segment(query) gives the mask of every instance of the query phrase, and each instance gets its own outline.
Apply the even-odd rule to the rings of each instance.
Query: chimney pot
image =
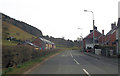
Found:
[[[102,34],[104,35],[104,30],[102,30]]]
[[[94,30],[90,30],[90,34],[92,31]]]
[[[114,29],[116,26],[116,22],[115,22],[111,24],[111,29]]]

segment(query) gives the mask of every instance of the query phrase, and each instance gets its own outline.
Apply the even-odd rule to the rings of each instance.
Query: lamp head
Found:
[[[84,12],[87,12],[87,10],[84,10]]]

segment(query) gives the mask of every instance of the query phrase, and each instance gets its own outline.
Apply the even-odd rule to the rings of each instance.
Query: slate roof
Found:
[[[87,35],[84,39],[89,37],[88,36],[92,34],[94,32],[92,31],[91,33]],[[100,35],[101,33],[97,30],[93,30],[99,33]]]
[[[114,31],[115,33],[115,29],[116,31],[118,27],[116,26],[115,28],[110,30],[106,35],[106,36],[112,34]]]
[[[39,39],[46,43],[50,44],[54,44],[54,43],[46,39],[39,37]]]

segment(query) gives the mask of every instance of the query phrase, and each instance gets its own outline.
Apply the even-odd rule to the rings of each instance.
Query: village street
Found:
[[[45,62],[35,69],[30,72],[30,74],[83,74],[87,76],[88,74],[88,76],[92,76],[94,74],[111,74],[110,76],[112,75],[115,76],[114,74],[118,74],[118,63],[117,59],[108,59],[104,60],[104,58],[100,58],[98,59],[94,57],[88,55],[79,51],[75,51],[74,50],[70,51],[67,51],[63,52],[58,55],[54,57],[49,59],[49,60]]]

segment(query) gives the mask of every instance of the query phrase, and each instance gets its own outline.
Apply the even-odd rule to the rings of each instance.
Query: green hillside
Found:
[[[17,20],[8,16],[4,14],[2,14],[2,20],[17,27],[28,33],[37,37],[41,37],[40,36],[42,37],[43,36],[41,30],[37,28],[26,23],[22,21]]]
[[[11,37],[13,37],[17,39],[18,40],[23,40],[21,41],[27,40],[31,40],[37,37],[35,37],[35,36],[30,34],[15,26],[14,25],[4,21],[2,23],[3,27],[2,25],[2,32],[3,30],[2,35],[3,41],[3,45],[16,45],[17,43],[18,42],[11,41],[7,41],[6,38]]]

